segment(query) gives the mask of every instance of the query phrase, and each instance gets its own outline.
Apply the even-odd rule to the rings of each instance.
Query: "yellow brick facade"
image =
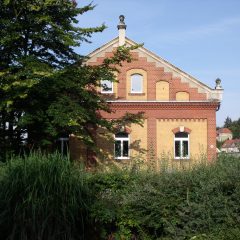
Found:
[[[147,120],[145,120],[143,126],[143,127],[139,125],[133,124],[129,127],[128,126],[129,131],[130,149],[130,158],[134,158],[141,155],[143,157],[144,155],[146,160],[147,139]],[[98,162],[111,161],[114,159],[114,135],[112,134],[106,134],[106,132],[102,130],[98,130],[96,141],[96,144],[100,150],[97,154],[97,160]]]
[[[197,159],[201,159],[201,157],[207,154],[207,119],[198,119],[200,120],[192,119],[183,120],[177,119],[179,120],[173,119],[167,120],[161,119],[157,119],[157,124],[156,122],[157,128],[157,157],[166,156],[170,156],[170,158],[174,159],[174,134],[172,130],[179,127],[184,127],[190,129],[191,133],[189,135],[189,144],[190,160],[195,161]],[[179,161],[178,159],[173,161]]]
[[[180,91],[182,92],[177,92],[176,95],[176,100],[179,101],[189,101],[189,93],[188,92]]]
[[[147,130],[148,132],[147,125],[147,118],[144,122],[143,127],[139,126],[141,125],[132,124],[131,129],[130,137],[130,141],[131,145],[130,146],[131,150],[130,154],[132,158],[133,157],[139,156],[140,153],[147,149]],[[145,155],[146,157],[146,153],[142,155]]]
[[[158,81],[156,84],[156,100],[167,101],[169,100],[169,83],[165,81]]]

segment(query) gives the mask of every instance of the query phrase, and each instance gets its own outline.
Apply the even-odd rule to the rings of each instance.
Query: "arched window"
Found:
[[[116,134],[115,135],[115,159],[129,159],[129,134],[125,132],[120,132]]]
[[[174,155],[175,159],[188,159],[190,155],[189,152],[189,134],[186,132],[178,132],[175,134],[174,143]]]
[[[113,82],[109,80],[101,80],[101,93],[113,93]]]
[[[140,74],[132,74],[131,77],[131,93],[143,93],[143,76]]]

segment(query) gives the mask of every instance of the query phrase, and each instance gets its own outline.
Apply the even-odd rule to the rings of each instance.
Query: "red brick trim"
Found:
[[[169,80],[164,80],[158,79],[160,80],[156,80],[156,84],[158,82],[163,82],[161,81],[169,83]]]
[[[129,101],[122,101],[124,102],[118,101],[111,101],[113,102],[108,102],[112,109],[139,109],[145,110],[150,109],[177,109],[175,110],[184,109],[192,110],[195,109],[214,109],[214,107],[216,111],[220,103],[218,102],[188,102],[190,101],[182,102],[177,102],[179,101],[173,102],[153,102],[149,101],[143,102],[139,101],[133,102]]]
[[[132,132],[131,128],[124,126],[123,130],[121,127],[122,126],[117,126],[114,130],[114,132],[115,134],[119,132],[125,132],[129,134]]]
[[[179,132],[181,132],[180,129],[180,127],[178,127],[174,129],[171,131],[175,134]],[[190,134],[192,130],[188,128],[184,127],[184,132],[188,133],[189,134]]]
[[[129,134],[133,131],[128,127],[125,127],[124,131]]]

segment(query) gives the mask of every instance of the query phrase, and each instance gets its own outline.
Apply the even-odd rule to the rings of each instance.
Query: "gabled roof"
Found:
[[[232,134],[231,130],[227,128],[221,128],[217,130],[217,134]]]
[[[226,140],[222,146],[222,148],[232,148],[236,147],[240,145],[240,139],[235,139],[231,140]]]
[[[142,46],[132,51],[134,52],[138,52],[140,57],[146,57],[149,62],[154,62],[157,66],[164,67],[165,72],[171,72],[173,75],[173,77],[180,77],[181,81],[184,82],[189,83],[189,86],[192,87],[197,88],[199,93],[205,93],[207,97],[208,101],[216,101],[221,102],[222,99],[223,89],[213,89],[208,86],[190,75],[177,67],[170,63],[166,60],[147,49]],[[88,58],[89,58],[87,62],[95,62],[98,57],[104,57],[106,52],[111,52],[114,48],[118,47],[119,42],[119,38],[117,37],[103,45],[95,50],[89,54],[88,53]],[[126,46],[132,46],[137,44],[136,42],[126,37],[125,40]]]

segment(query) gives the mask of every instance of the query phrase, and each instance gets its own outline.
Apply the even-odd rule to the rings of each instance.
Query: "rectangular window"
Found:
[[[183,132],[179,132],[175,134],[174,143],[174,151],[175,159],[189,159],[189,137],[188,133]]]
[[[188,157],[188,141],[183,141],[183,142],[182,145],[183,143],[182,149],[182,153],[183,151],[182,156],[184,157]]]
[[[175,141],[175,157],[179,157],[180,159],[181,153],[180,141]]]
[[[129,155],[129,142],[127,141],[123,141],[123,157],[128,157]]]
[[[121,157],[121,141],[117,140],[115,142],[115,157],[117,158]]]
[[[61,138],[57,139],[57,148],[60,153],[65,156],[68,155],[69,149],[69,138],[63,137],[65,138]]]
[[[118,159],[129,159],[129,136],[128,134],[124,132],[120,132],[115,135],[115,151],[114,149],[115,154],[115,158]]]
[[[109,80],[101,80],[101,93],[113,93],[113,82]]]

